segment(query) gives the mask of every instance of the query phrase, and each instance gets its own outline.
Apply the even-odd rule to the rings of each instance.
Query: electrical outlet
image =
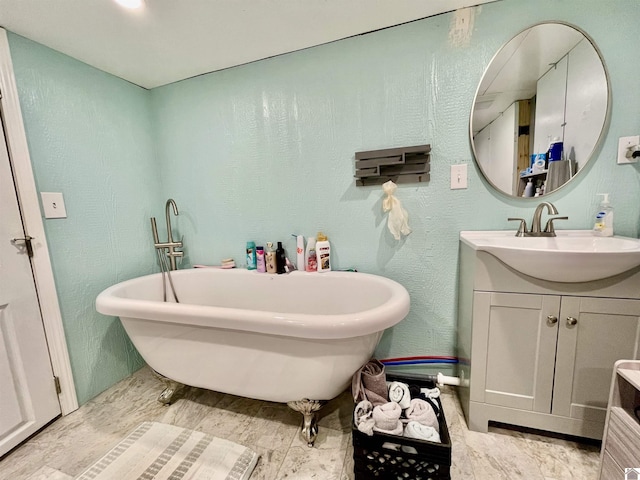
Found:
[[[62,193],[52,192],[41,192],[41,196],[42,204],[43,209],[45,218],[67,218],[66,210]]]
[[[451,165],[451,189],[467,189],[467,164],[457,164],[455,165]]]
[[[622,164],[637,163],[637,158],[626,157],[629,148],[640,144],[640,136],[631,136],[627,137],[620,137],[619,141],[617,163]]]

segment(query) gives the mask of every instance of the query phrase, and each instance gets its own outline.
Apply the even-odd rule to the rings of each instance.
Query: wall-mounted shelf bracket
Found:
[[[355,170],[356,186],[380,185],[390,180],[397,184],[404,183],[418,183],[430,181],[430,145],[419,145],[421,146],[402,147],[361,152],[355,152]]]

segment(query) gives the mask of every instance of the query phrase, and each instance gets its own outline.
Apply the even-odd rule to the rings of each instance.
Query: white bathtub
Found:
[[[120,317],[128,335],[149,366],[162,375],[183,384],[256,399],[278,402],[289,402],[305,399],[324,401],[334,398],[346,388],[354,372],[371,358],[384,330],[400,322],[409,312],[409,296],[404,286],[383,277],[361,273],[341,272],[313,273],[298,272],[276,275],[238,269],[228,270],[202,268],[171,272],[180,303],[162,302],[162,279],[160,273],[126,281],[108,288],[97,297],[96,306],[100,313]]]

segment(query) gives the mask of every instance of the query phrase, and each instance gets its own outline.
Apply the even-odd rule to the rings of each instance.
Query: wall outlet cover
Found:
[[[640,136],[629,136],[627,137],[620,137],[619,140],[617,162],[619,164],[624,164],[635,163],[639,160],[636,158],[630,158],[626,156],[629,147],[632,147],[640,144]]]
[[[41,197],[43,210],[45,218],[67,218],[66,210],[62,193],[56,192],[41,192]]]

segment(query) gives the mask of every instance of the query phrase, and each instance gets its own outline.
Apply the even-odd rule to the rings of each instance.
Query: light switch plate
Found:
[[[41,192],[41,197],[44,214],[45,218],[67,218],[66,209],[64,203],[63,194],[56,192]]]
[[[626,155],[628,148],[640,144],[640,136],[631,136],[627,137],[620,137],[619,141],[617,163],[622,164],[636,163],[638,158],[627,158]]]
[[[451,189],[467,189],[467,164],[457,164],[455,165],[451,165]]]

